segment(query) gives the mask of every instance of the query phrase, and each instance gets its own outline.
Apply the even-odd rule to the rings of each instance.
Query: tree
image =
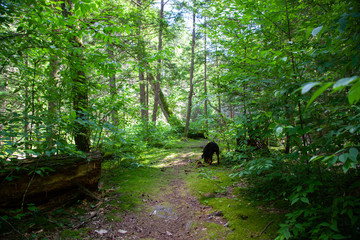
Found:
[[[139,13],[138,24],[138,31],[137,35],[138,39],[138,57],[139,71],[138,69],[139,74],[140,94],[140,101],[141,108],[140,110],[141,114],[141,118],[146,124],[148,120],[148,107],[146,101],[145,77],[145,71],[146,67],[145,60],[145,44],[144,40],[142,36],[142,7],[142,2],[141,0],[137,0],[138,9]]]
[[[74,37],[70,35],[68,40],[71,44],[72,48],[69,58],[70,64],[70,76],[72,80],[73,90],[72,94],[73,96],[73,109],[75,113],[74,132],[74,137],[76,146],[78,150],[85,152],[89,152],[90,148],[90,134],[88,102],[88,81],[85,72],[86,71],[85,66],[86,66],[84,57],[80,53],[85,47],[82,41],[80,36],[75,35]],[[71,19],[74,6],[73,2],[69,0],[66,2],[62,3],[63,17],[66,19]],[[68,25],[69,28],[76,31],[79,27],[75,25]]]
[[[193,87],[194,68],[195,48],[195,14],[196,10],[195,9],[195,5],[196,1],[194,0],[193,3],[193,8],[192,27],[192,33],[191,52],[191,58],[190,75],[189,88],[190,86],[189,92],[187,110],[186,120],[185,131],[184,136],[187,137],[189,132],[189,128],[191,113],[192,107]]]

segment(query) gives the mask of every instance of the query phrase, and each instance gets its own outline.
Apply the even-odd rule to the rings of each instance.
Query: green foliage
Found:
[[[359,18],[360,6],[358,2],[350,0],[333,2],[322,5],[315,2],[268,1],[261,3],[253,1],[243,2],[229,6],[222,6],[219,0],[211,3],[208,13],[214,24],[209,27],[211,38],[216,41],[227,51],[224,56],[218,91],[232,101],[226,101],[238,107],[238,117],[230,120],[225,129],[228,134],[227,140],[235,151],[225,154],[227,161],[235,166],[233,177],[245,178],[255,186],[251,191],[256,197],[268,200],[280,200],[288,204],[290,211],[287,215],[287,221],[282,224],[279,233],[278,239],[329,239],[358,238],[359,232],[357,228],[359,207],[359,192],[354,190],[354,182],[358,182],[359,154],[359,82]],[[230,136],[238,142],[229,141]],[[225,13],[231,11],[231,18]]]
[[[359,233],[355,226],[358,222],[358,189],[354,183],[359,178],[360,120],[360,41],[360,6],[357,0],[313,1],[230,1],[228,5],[219,0],[198,2],[198,17],[206,16],[207,22],[198,26],[194,81],[194,100],[189,136],[194,137],[204,136],[219,143],[226,164],[233,164],[234,177],[246,178],[252,182],[254,195],[269,200],[281,199],[289,204],[288,220],[281,225],[279,239],[297,238],[334,239],[357,237]],[[148,147],[174,147],[184,131],[180,120],[186,110],[190,52],[190,35],[185,28],[186,23],[179,17],[192,8],[186,3],[177,3],[177,9],[165,14],[165,19],[159,20],[155,5],[138,6],[131,1],[71,1],[73,5],[57,1],[27,1],[2,1],[0,8],[0,108],[0,165],[12,166],[16,170],[17,157],[46,156],[65,153],[81,154],[76,138],[90,139],[92,150],[100,150],[116,157],[114,162],[130,162],[134,166],[142,166],[137,157]],[[158,59],[162,59],[161,78],[162,98],[168,100],[164,107],[173,114],[169,126],[163,122],[160,110],[156,124],[147,119],[140,119],[140,110],[149,110],[153,102],[150,84],[147,94],[147,106],[139,106],[139,73],[149,78],[160,70],[157,64]],[[207,64],[207,95],[202,86],[204,78],[203,65],[205,61],[203,46],[205,34],[207,38],[206,60]],[[157,52],[159,25],[163,31],[163,50]],[[51,169],[34,169],[34,174],[45,175]],[[204,102],[208,103],[208,112],[206,117]]]

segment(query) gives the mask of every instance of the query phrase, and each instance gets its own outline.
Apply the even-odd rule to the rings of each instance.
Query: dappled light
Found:
[[[0,239],[157,239],[215,239],[237,240],[242,239],[360,239],[360,1],[356,0],[243,0],[80,0],[1,0],[0,8]]]

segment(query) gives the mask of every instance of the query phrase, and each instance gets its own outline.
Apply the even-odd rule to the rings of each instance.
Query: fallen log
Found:
[[[32,203],[37,205],[46,205],[49,207],[60,206],[70,200],[80,197],[81,193],[87,192],[86,195],[91,195],[88,191],[97,191],[101,172],[101,164],[103,157],[98,151],[94,153],[90,153],[85,157],[76,157],[68,155],[58,155],[50,157],[43,157],[31,158],[20,160],[7,166],[2,166],[0,174],[0,208],[22,208],[27,204]]]

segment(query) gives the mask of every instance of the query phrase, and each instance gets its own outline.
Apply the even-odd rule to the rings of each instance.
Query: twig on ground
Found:
[[[265,231],[273,222],[273,220],[269,222],[264,228],[256,237],[257,238],[261,236]]]
[[[87,219],[78,224],[73,226],[71,229],[77,229],[84,225],[86,223],[91,219],[98,215],[98,210],[96,213],[92,215],[87,218],[85,218]]]
[[[2,220],[3,221],[9,225],[14,231],[26,239],[29,239],[18,230],[9,222],[1,216],[0,217]]]

